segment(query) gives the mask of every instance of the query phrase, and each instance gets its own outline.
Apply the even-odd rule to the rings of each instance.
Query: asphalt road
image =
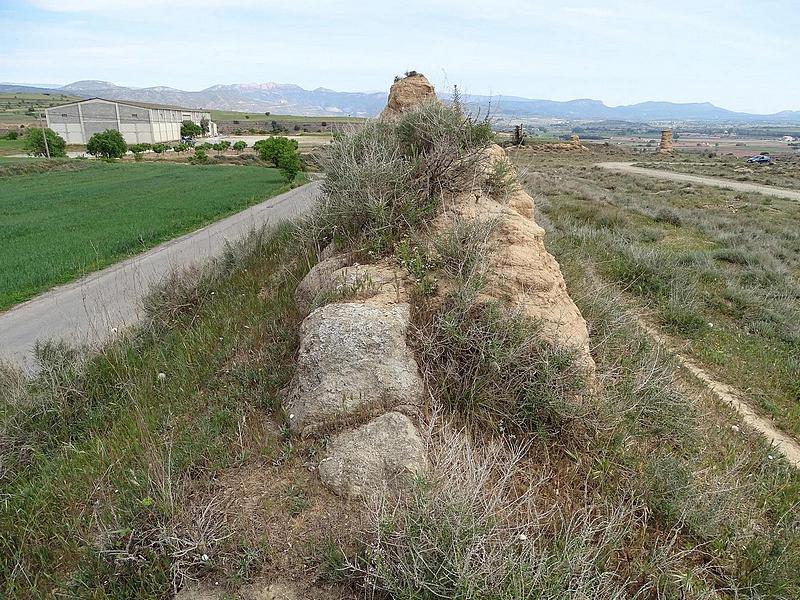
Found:
[[[641,175],[654,178],[711,186],[739,191],[757,193],[794,200],[800,200],[800,191],[779,188],[763,185],[702,176],[673,172],[664,170],[635,167],[632,163],[616,162],[605,162],[595,165],[605,169],[624,172],[630,174]]]
[[[275,197],[199,230],[167,242],[148,251],[76,281],[56,288],[0,314],[0,359],[19,365],[29,370],[33,367],[33,348],[37,340],[62,339],[73,343],[94,345],[103,342],[121,329],[137,322],[141,316],[141,301],[153,284],[161,280],[175,269],[201,262],[219,254],[227,241],[234,241],[254,228],[287,220],[309,209],[319,188],[319,182],[312,182]]]

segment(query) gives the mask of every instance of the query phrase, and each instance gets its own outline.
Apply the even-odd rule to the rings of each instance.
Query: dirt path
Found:
[[[756,193],[800,201],[800,191],[779,188],[763,185],[690,174],[681,173],[657,169],[652,169],[633,166],[633,163],[619,162],[602,162],[596,164],[599,168],[660,179],[690,183],[698,185],[704,185],[745,192]]]
[[[779,451],[784,455],[787,461],[797,468],[800,468],[800,444],[774,426],[771,421],[757,414],[753,408],[741,398],[745,396],[733,387],[718,381],[691,359],[680,353],[669,339],[644,320],[641,316],[637,316],[638,323],[654,340],[674,355],[682,367],[703,384],[717,399],[733,408],[741,417],[744,423],[761,434]]]
[[[291,218],[309,209],[319,188],[319,183],[313,182],[272,198],[203,228],[160,245],[148,251],[76,281],[53,289],[33,299],[0,313],[0,359],[28,368],[32,368],[33,348],[38,340],[63,339],[73,343],[94,345],[105,341],[123,328],[135,323],[140,319],[142,311],[141,301],[151,287],[175,269],[201,262],[219,254],[227,242],[236,240],[251,230]]]

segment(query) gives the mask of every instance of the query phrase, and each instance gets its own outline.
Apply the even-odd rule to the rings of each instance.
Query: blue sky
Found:
[[[281,82],[346,91],[387,90],[394,75],[413,68],[426,74],[437,87],[458,84],[469,93],[520,96],[560,100],[594,97],[614,106],[647,100],[708,101],[730,109],[764,113],[800,107],[800,0],[621,0],[556,2],[552,0],[405,0],[396,2],[283,0],[0,0],[0,81],[66,84],[79,79],[100,79],[131,86],[165,85],[194,91],[218,83]]]

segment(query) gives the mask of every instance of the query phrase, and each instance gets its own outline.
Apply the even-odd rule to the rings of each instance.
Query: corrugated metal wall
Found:
[[[191,120],[198,124],[203,117],[210,119],[210,113],[169,109],[146,108],[124,103],[95,99],[74,104],[54,107],[47,109],[48,125],[70,144],[86,144],[92,135],[110,129],[120,131],[127,143],[152,143],[176,141],[180,139],[180,128],[182,120]]]

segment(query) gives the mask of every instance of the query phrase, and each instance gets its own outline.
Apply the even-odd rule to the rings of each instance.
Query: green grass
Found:
[[[800,434],[800,253],[797,224],[800,219],[800,203],[706,187],[685,190],[686,185],[610,173],[577,165],[569,173],[567,165],[544,165],[540,163],[532,167],[543,172],[528,184],[532,191],[545,197],[545,213],[553,228],[571,242],[564,252],[581,255],[603,281],[626,292],[662,329],[680,341],[683,351],[703,364],[722,381],[742,390],[749,402],[788,431]]]
[[[280,421],[279,392],[291,375],[300,318],[293,304],[293,289],[305,268],[300,264],[285,268],[294,254],[288,226],[273,234],[253,233],[243,246],[230,249],[206,276],[184,274],[167,283],[149,299],[147,323],[78,367],[75,356],[63,348],[50,347],[42,353],[42,372],[30,382],[0,368],[0,483],[0,595],[4,598],[50,598],[55,589],[72,598],[167,598],[186,576],[225,570],[234,578],[242,558],[259,554],[262,543],[243,534],[232,537],[219,529],[229,522],[224,505],[214,504],[214,476],[224,469],[269,459],[286,461],[293,452],[270,422]],[[175,554],[194,542],[201,543],[178,562]],[[292,507],[300,511],[303,499],[295,492]]]
[[[0,139],[0,156],[16,154],[24,154],[24,141],[21,137],[16,140]]]
[[[537,220],[548,228],[547,248],[559,256],[568,288],[588,322],[599,384],[588,390],[536,343],[535,323],[503,318],[512,312],[480,313],[441,320],[440,335],[429,339],[429,352],[416,355],[429,385],[431,422],[420,416],[431,468],[411,492],[367,508],[324,491],[313,467],[323,457],[325,441],[290,436],[281,406],[282,391],[293,376],[302,317],[294,302],[294,288],[317,256],[303,241],[308,228],[286,225],[269,235],[257,232],[232,247],[208,269],[176,274],[148,297],[143,324],[86,359],[60,346],[39,348],[41,370],[32,378],[0,366],[0,596],[11,598],[164,598],[195,577],[237,597],[237,587],[249,581],[336,582],[330,596],[428,600],[432,598],[644,598],[797,600],[800,590],[800,524],[797,510],[800,476],[758,436],[731,427],[738,416],[702,393],[643,332],[627,308],[627,296],[596,275],[607,256],[592,257],[589,238],[610,232],[666,241],[683,248],[706,245],[700,231],[679,235],[691,216],[681,211],[681,227],[658,231],[676,219],[661,220],[608,203],[595,220],[593,206],[575,202],[570,193],[601,199],[601,192],[558,174],[555,184],[538,181]],[[442,262],[404,264],[411,274],[451,275],[453,300],[476,309],[491,229],[461,226],[438,239]],[[502,422],[519,410],[535,409],[528,427],[485,427],[486,420],[458,402],[442,407],[447,391],[463,400],[475,397]],[[412,336],[426,336],[425,317],[454,311],[418,292],[410,298],[415,319]],[[575,406],[560,428],[537,428],[539,405],[552,399]],[[334,201],[350,203],[342,171],[331,189]],[[651,263],[633,261],[658,290],[661,274]],[[422,240],[425,221],[411,221],[401,230]],[[724,260],[740,265],[743,256],[728,251]],[[301,597],[327,597],[310,590]]]
[[[0,178],[3,193],[0,199],[3,229],[0,239],[0,310],[27,299],[55,285],[67,282],[243,209],[288,188],[278,170],[258,167],[218,165],[198,166],[179,164],[112,164],[100,162],[64,161],[53,165],[81,167],[76,171],[51,170],[46,172],[14,175]]]

